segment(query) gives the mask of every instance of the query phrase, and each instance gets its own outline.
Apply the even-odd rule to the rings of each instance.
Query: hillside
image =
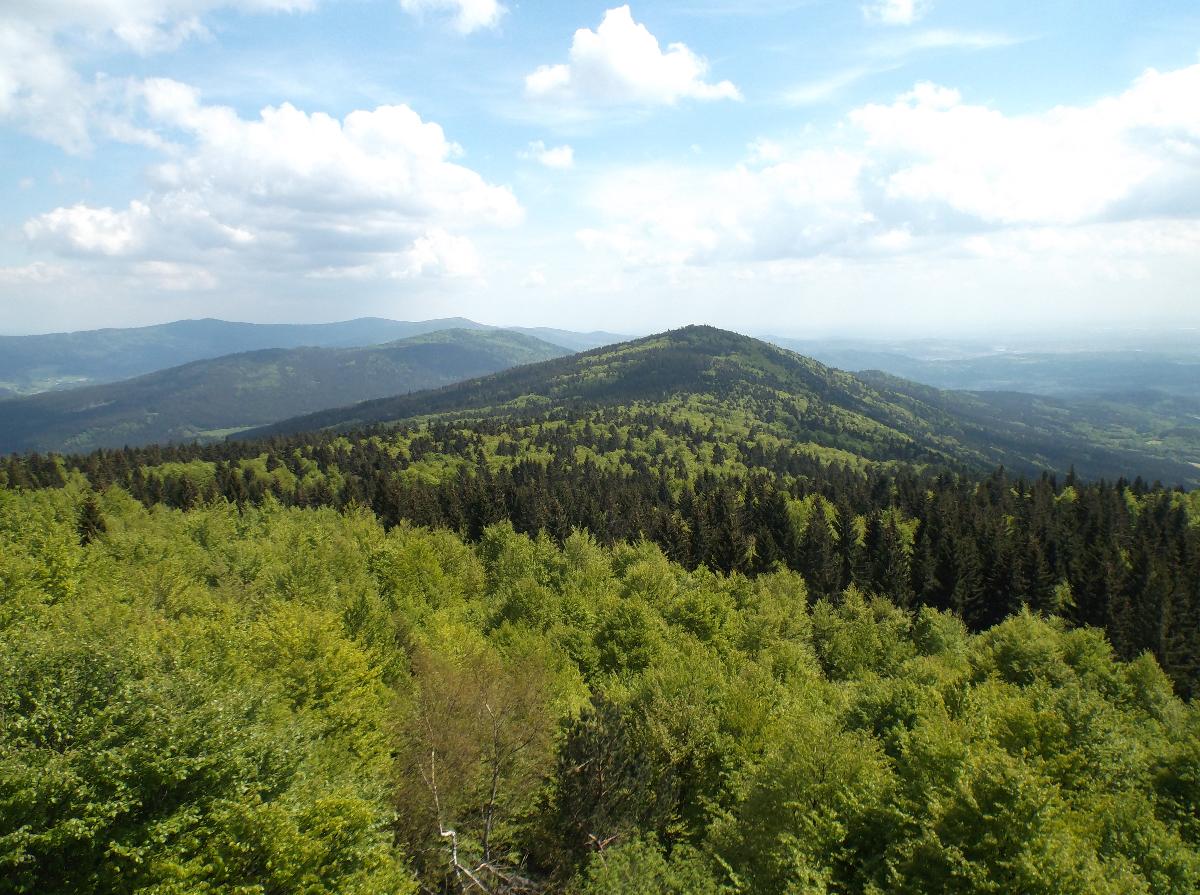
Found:
[[[1089,475],[1140,475],[1169,482],[1196,482],[1186,468],[1200,462],[1200,400],[1193,396],[1175,395],[1156,390],[1089,396],[1081,395],[1068,399],[1006,391],[939,390],[873,370],[856,375],[873,385],[935,407],[973,427],[988,432],[996,447],[1015,455],[1027,457],[1053,470],[1073,466]]]
[[[365,318],[326,324],[254,324],[211,319],[179,321],[161,325],[25,336],[0,336],[0,394],[34,394],[47,390],[118,381],[194,361],[259,350],[307,347],[344,348],[377,345],[432,332],[453,329],[495,330],[491,327],[461,317],[420,321],[400,321],[378,318]],[[574,351],[621,340],[621,336],[605,333],[576,333],[562,330],[526,329],[524,334]]]
[[[444,330],[372,347],[339,349],[325,348],[270,349],[193,362],[125,381],[0,401],[0,451],[76,451],[157,442],[219,438],[235,430],[326,407],[434,387],[518,365],[557,357],[567,350],[529,336],[502,330]]]
[[[654,405],[677,417],[699,410],[727,419],[737,416],[787,442],[872,461],[902,461],[981,470],[1001,464],[1028,473],[1075,468],[1083,477],[1137,477],[1184,483],[1200,482],[1200,475],[1184,454],[1116,446],[1098,448],[1082,430],[1055,421],[1050,413],[1030,414],[1010,401],[956,395],[882,375],[852,375],[758,340],[709,327],[696,326],[505,372],[425,393],[404,395],[311,414],[238,435],[246,438],[330,428],[339,430],[442,414],[457,418],[521,418],[544,411],[564,417],[606,407]]]

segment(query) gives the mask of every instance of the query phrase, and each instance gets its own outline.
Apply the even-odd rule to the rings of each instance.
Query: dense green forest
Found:
[[[317,412],[243,434],[249,438],[330,428],[343,429],[436,415],[515,420],[537,409],[572,418],[594,408],[634,409],[666,402],[673,413],[682,399],[690,399],[692,418],[732,418],[792,443],[832,448],[870,460],[952,465],[981,472],[1000,464],[1030,474],[1075,467],[1086,478],[1140,476],[1173,484],[1200,485],[1200,432],[1185,410],[1173,423],[1146,413],[1124,412],[1115,420],[1096,407],[1087,412],[1027,396],[948,393],[888,376],[850,374],[752,338],[706,326],[690,327],[520,368],[436,390]]]
[[[247,352],[192,362],[116,383],[89,386],[0,401],[0,451],[86,451],[94,448],[223,438],[226,434],[318,409],[441,386],[504,369],[569,354],[568,350],[522,334],[501,330],[450,328],[369,347],[339,348],[308,347]]]
[[[0,491],[0,651],[0,890],[14,892],[438,892],[705,893],[859,892],[1192,893],[1200,883],[1200,719],[1148,655],[1122,663],[1101,633],[1023,611],[974,636],[949,612],[904,609],[852,587],[833,598],[815,597],[798,574],[783,569],[753,577],[682,567],[647,540],[604,547],[586,533],[530,538],[499,522],[469,545],[452,532],[382,524],[369,512],[212,502],[186,511],[138,503],[116,486],[97,492],[75,475],[60,489]]]
[[[1193,365],[1191,391],[1178,395],[1155,388],[1090,395],[1074,395],[1067,399],[1047,397],[1012,391],[942,391],[875,372],[857,374],[870,384],[900,392],[984,428],[1005,428],[1054,447],[1044,450],[1040,458],[1050,465],[1062,462],[1068,455],[1076,455],[1105,474],[1111,474],[1118,464],[1152,473],[1169,481],[1186,481],[1194,486],[1199,480],[1197,473],[1186,470],[1189,465],[1197,469],[1200,448],[1200,364]],[[1165,458],[1170,465],[1158,463]]]
[[[388,526],[406,521],[454,531],[473,541],[491,524],[507,520],[525,534],[546,533],[560,543],[578,527],[607,545],[648,538],[682,566],[756,575],[782,567],[802,573],[812,593],[833,597],[852,583],[906,607],[927,606],[956,612],[973,630],[983,630],[1026,605],[1077,624],[1103,627],[1125,659],[1151,650],[1186,696],[1200,685],[1200,493],[1168,490],[1141,482],[1087,483],[1072,477],[1015,478],[1001,470],[985,477],[868,464],[837,452],[823,454],[762,437],[751,440],[663,416],[612,413],[569,424],[536,419],[520,426],[495,422],[425,424],[355,436],[319,434],[272,442],[98,452],[86,457],[13,457],[0,463],[0,476],[18,487],[54,487],[78,470],[100,485],[116,483],[149,506],[162,502],[184,510],[221,497],[244,507],[270,499],[292,506],[368,507]]]
[[[0,892],[360,892],[736,895],[787,893],[1187,893],[1200,884],[1200,493],[1136,477],[1102,480],[1094,471],[1128,455],[1084,455],[1080,469],[1042,473],[1033,430],[988,442],[990,430],[921,395],[880,388],[767,345],[702,327],[319,416],[252,440],[6,457],[0,471]]]

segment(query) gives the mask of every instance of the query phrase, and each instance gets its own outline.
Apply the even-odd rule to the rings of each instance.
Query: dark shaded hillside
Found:
[[[182,440],[219,438],[235,430],[315,409],[406,391],[424,389],[563,354],[566,350],[531,337],[502,330],[446,330],[370,348],[335,349],[323,348],[272,349],[198,361],[122,382],[0,401],[0,451],[47,450],[65,451]]]
[[[328,428],[344,429],[440,414],[462,417],[519,417],[537,409],[569,414],[597,407],[656,403],[688,396],[705,399],[716,413],[745,413],[780,437],[877,461],[905,461],[982,469],[1001,464],[1029,473],[1070,468],[1087,477],[1143,477],[1171,483],[1199,483],[1200,472],[1186,460],[1147,448],[1097,447],[1083,430],[1064,424],[1048,408],[1031,413],[1028,400],[961,396],[880,374],[852,375],[758,340],[709,327],[697,326],[612,346],[428,392],[381,399],[352,407],[322,411],[238,435],[247,438]]]
[[[926,413],[931,407],[941,413],[941,424],[945,435],[977,447],[996,462],[1024,470],[1039,468],[1060,471],[1072,468],[1084,478],[1141,477],[1170,484],[1199,485],[1200,477],[1200,425],[1186,425],[1190,415],[1200,411],[1196,402],[1155,392],[1112,397],[1065,400],[1013,392],[941,390],[875,371],[856,374],[863,380]]]
[[[422,334],[453,329],[493,330],[508,329],[575,352],[623,340],[627,337],[603,332],[577,332],[547,328],[493,327],[458,317],[423,321],[398,321],[380,318],[365,318],[325,324],[253,324],[210,319],[180,321],[156,326],[23,336],[0,336],[0,396],[17,395],[117,381],[195,361],[251,351],[306,347],[345,348],[378,345]]]
[[[208,319],[178,321],[161,325],[24,336],[0,336],[0,384],[22,393],[80,384],[113,382],[195,361],[251,351],[305,347],[358,347],[380,344],[425,333],[455,328],[483,330],[484,326],[463,318],[410,322],[371,318],[324,324],[257,324]]]

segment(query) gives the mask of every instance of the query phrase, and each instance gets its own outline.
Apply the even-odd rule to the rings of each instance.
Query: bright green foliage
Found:
[[[6,521],[25,519],[24,582],[6,580],[5,624],[0,638],[0,892],[404,892],[410,877],[391,845],[387,796],[388,745],[382,734],[389,698],[367,646],[351,640],[334,612],[270,596],[271,585],[301,572],[303,555],[272,568],[261,541],[252,552],[238,536],[256,523],[265,534],[270,526],[218,507],[189,516],[147,513],[115,492],[98,501],[108,520],[86,549],[79,547],[72,516],[57,502],[72,499],[72,492],[47,492],[27,498],[6,494]],[[260,587],[246,585],[250,552],[256,553]],[[344,529],[352,522],[329,514]]]
[[[568,891],[573,895],[719,895],[729,890],[719,885],[702,854],[685,846],[676,847],[668,858],[652,840],[632,839],[626,843],[596,854],[578,881]]]
[[[483,528],[473,545],[451,532],[382,524],[368,511],[208,503],[186,511],[144,507],[116,487],[98,494],[77,477],[56,490],[0,491],[0,892],[261,893],[547,892],[712,895],[795,893],[1194,893],[1200,884],[1200,722],[1150,656],[1122,663],[1102,633],[1023,610],[977,635],[947,612],[905,609],[856,587],[812,597],[800,575],[782,569],[752,578],[680,565],[649,540],[603,547],[584,531],[528,538],[507,522]],[[891,523],[902,557],[911,539],[893,519],[862,526],[838,508],[831,547],[865,542]]]

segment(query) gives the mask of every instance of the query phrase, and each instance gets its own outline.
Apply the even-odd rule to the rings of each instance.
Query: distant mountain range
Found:
[[[767,335],[763,339],[836,368],[854,372],[876,370],[942,389],[1021,392],[1056,397],[1110,397],[1154,391],[1186,398],[1200,394],[1200,341],[1160,335],[1126,343],[1113,339],[1053,341],[1048,337],[1018,341],[1003,347],[971,339],[872,340],[795,338]],[[251,324],[210,319],[181,321],[153,326],[27,336],[0,336],[0,397],[118,381],[202,359],[272,348],[323,347],[336,348],[363,347],[448,329],[497,329],[462,317],[417,321],[365,318],[326,324]],[[630,337],[610,332],[581,332],[543,327],[505,327],[576,352],[625,341]]]
[[[785,441],[870,461],[902,461],[981,470],[1000,464],[1028,473],[1075,468],[1085,477],[1143,476],[1173,483],[1200,484],[1200,428],[1181,426],[1179,450],[1168,450],[1131,430],[1119,436],[1068,405],[1022,395],[947,392],[877,373],[853,375],[759,340],[701,325],[498,373],[431,391],[380,399],[345,408],[320,411],[241,433],[243,439],[324,429],[347,430],[435,415],[456,419],[493,419],[518,421],[534,414],[576,415],[607,407],[619,414],[634,415],[649,407],[659,414],[688,416],[687,406],[694,406],[709,419],[743,419]]]
[[[0,453],[23,451],[88,451],[94,448],[219,438],[237,430],[324,408],[435,387],[511,367],[569,354],[568,349],[518,332],[477,328],[441,330],[369,347],[349,348],[311,347],[261,350],[196,361],[123,381],[0,400]],[[362,338],[364,320],[319,332],[325,338]],[[295,332],[278,337],[299,338]]]
[[[898,342],[803,339],[768,337],[768,341],[839,368],[854,372],[875,370],[943,389],[1021,392],[1055,397],[1110,396],[1151,391],[1192,398],[1200,394],[1200,336],[1192,347],[1174,341],[1141,349],[1109,345],[1084,348],[1074,344],[1051,346],[1035,343],[1003,350],[981,344],[940,340]]]
[[[253,324],[210,319],[180,321],[154,326],[23,336],[0,336],[0,395],[17,395],[117,381],[205,359],[258,350],[309,347],[342,348],[378,345],[426,333],[455,329],[498,330],[461,317],[411,322],[374,318],[363,318],[342,322],[322,324]],[[624,340],[625,336],[601,332],[582,333],[548,328],[508,328],[573,351]]]

